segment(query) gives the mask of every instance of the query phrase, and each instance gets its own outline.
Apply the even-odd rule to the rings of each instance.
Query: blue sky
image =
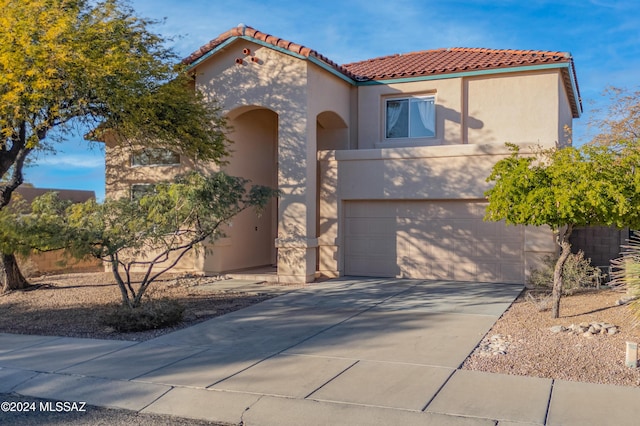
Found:
[[[483,47],[488,48],[563,51],[573,54],[585,112],[582,117],[574,121],[574,141],[579,144],[589,139],[591,133],[587,125],[595,107],[603,105],[602,91],[609,86],[636,88],[640,85],[640,5],[637,0],[572,0],[558,1],[536,0],[470,0],[397,0],[391,1],[369,0],[280,1],[272,0],[132,0],[131,4],[141,16],[166,20],[155,28],[156,32],[175,39],[171,45],[184,57],[221,33],[241,23],[311,48],[341,64],[392,54],[447,47]],[[104,155],[99,146],[90,147],[78,137],[57,145],[59,154],[39,154],[35,165],[26,169],[26,180],[38,187],[94,190],[100,200],[104,195]]]

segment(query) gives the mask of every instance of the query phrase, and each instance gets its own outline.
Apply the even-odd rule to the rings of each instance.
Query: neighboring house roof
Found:
[[[182,61],[186,65],[195,66],[237,38],[247,39],[293,55],[309,59],[322,66],[351,80],[353,84],[372,84],[393,81],[408,81],[418,79],[441,78],[472,74],[505,72],[551,68],[561,68],[565,86],[570,100],[574,117],[579,117],[582,111],[582,103],[572,56],[565,52],[529,50],[505,50],[478,48],[450,48],[391,55],[343,65],[339,65],[316,51],[306,47],[259,31],[248,26],[240,25],[224,33],[201,47]]]
[[[86,190],[76,190],[60,189],[44,188],[20,187],[15,190],[14,194],[17,194],[29,204],[37,197],[49,192],[57,192],[60,199],[70,201],[74,203],[81,203],[91,199],[95,199],[95,195],[94,191]]]

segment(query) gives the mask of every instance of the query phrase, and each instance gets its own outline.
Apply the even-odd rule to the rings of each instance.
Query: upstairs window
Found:
[[[432,95],[428,97],[414,97],[399,99],[388,99],[386,102],[386,139],[405,138],[422,138],[435,137],[435,99]]]
[[[180,165],[180,155],[177,153],[166,149],[158,148],[147,148],[131,154],[131,166],[143,166],[166,165]]]

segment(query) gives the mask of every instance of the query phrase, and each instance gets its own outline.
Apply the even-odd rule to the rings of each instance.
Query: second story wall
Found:
[[[367,149],[424,146],[469,144],[535,143],[546,146],[566,143],[565,129],[571,127],[572,113],[559,69],[542,71],[504,73],[388,84],[370,84],[358,87],[358,149]],[[393,114],[389,109],[389,101],[405,102],[412,99],[425,100],[434,102],[433,135],[426,136],[390,137],[389,124]],[[416,106],[409,114],[409,120],[417,121],[421,114]]]
[[[465,143],[476,144],[513,142],[511,143],[530,142],[546,146],[553,146],[558,142],[559,112],[560,101],[558,87],[562,80],[559,71],[552,70],[523,73],[502,74],[465,79],[466,120],[465,133]]]

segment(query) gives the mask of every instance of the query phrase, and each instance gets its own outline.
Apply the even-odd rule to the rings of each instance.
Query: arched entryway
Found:
[[[228,113],[228,121],[232,130],[228,135],[231,142],[229,164],[224,167],[225,172],[231,175],[247,178],[254,184],[263,185],[278,189],[278,162],[277,158],[278,124],[278,115],[271,110],[260,107],[249,106],[236,109]],[[264,212],[258,217],[254,211],[245,211],[235,217],[228,231],[231,245],[226,251],[224,270],[237,270],[265,266],[276,266],[277,254],[274,242],[277,236],[277,199],[273,199],[267,206]]]
[[[337,236],[336,223],[337,215],[335,201],[335,193],[337,186],[337,177],[333,171],[323,170],[322,162],[318,161],[317,165],[316,194],[316,235],[318,239],[318,248],[316,252],[316,271],[322,274],[325,274],[338,271],[335,256],[335,240]],[[316,124],[316,135],[317,151],[345,150],[349,148],[349,129],[344,119],[334,111],[325,111],[317,115]]]

